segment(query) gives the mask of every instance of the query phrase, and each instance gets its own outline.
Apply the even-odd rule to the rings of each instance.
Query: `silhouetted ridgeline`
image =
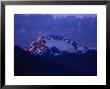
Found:
[[[21,48],[17,46],[15,46],[14,51],[14,75],[17,76],[71,76],[69,75],[74,76],[96,76],[97,74],[97,51],[95,50],[88,50],[88,52],[82,55],[83,54],[72,54],[65,52],[62,53],[62,55],[55,56],[47,55],[36,55],[30,54],[30,53],[25,51]]]

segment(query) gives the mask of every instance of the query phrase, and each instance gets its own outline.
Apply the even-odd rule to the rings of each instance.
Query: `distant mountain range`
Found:
[[[58,35],[50,35],[46,36],[43,36],[37,37],[37,39],[30,44],[31,45],[24,50],[27,51],[28,51],[33,54],[40,55],[51,55],[56,56],[64,54],[66,52],[72,54],[86,54],[84,53],[88,52],[89,49],[86,47],[84,47],[80,45],[74,41],[71,40]]]
[[[14,75],[17,76],[96,76],[97,74],[97,51],[95,50],[90,50],[87,52],[83,54],[72,54],[67,52],[63,52],[62,55],[55,56],[51,55],[40,55],[33,54],[27,51],[26,51],[18,46],[15,46],[14,51]],[[46,53],[48,54],[48,52]]]
[[[73,41],[65,38],[61,36],[51,35],[47,36],[43,36],[37,37],[37,39],[30,44],[26,49],[20,48],[22,47],[16,46],[14,48],[14,75],[17,76],[96,76],[97,74],[97,50],[93,50],[86,47],[84,47]]]

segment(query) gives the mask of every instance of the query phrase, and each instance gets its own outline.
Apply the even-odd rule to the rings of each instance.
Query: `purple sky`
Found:
[[[24,48],[25,47],[38,36],[43,34],[46,35],[60,35],[65,37],[74,41],[76,41],[80,44],[86,46],[90,48],[97,48],[97,15],[95,14],[15,14],[14,19],[14,27],[15,41],[15,45],[17,45]]]

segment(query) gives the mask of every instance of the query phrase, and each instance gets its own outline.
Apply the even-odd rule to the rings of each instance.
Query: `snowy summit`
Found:
[[[88,50],[88,48],[86,47],[81,46],[77,43],[71,40],[65,38],[61,36],[55,35],[50,35],[46,36],[41,36],[37,37],[35,41],[31,42],[32,43],[28,46],[30,47],[27,47],[25,51],[27,51],[33,54],[39,55],[43,55],[46,54],[55,56],[60,55],[62,55],[63,52],[72,53],[78,53],[83,54],[87,52]]]

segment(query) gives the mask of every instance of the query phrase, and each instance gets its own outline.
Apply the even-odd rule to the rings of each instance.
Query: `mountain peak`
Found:
[[[35,40],[36,41],[30,42],[32,43],[28,46],[30,47],[27,47],[25,51],[27,51],[33,54],[39,55],[43,55],[46,54],[55,56],[60,55],[62,55],[63,52],[74,53],[82,53],[80,54],[85,53],[89,50],[87,49],[89,48],[81,46],[77,43],[76,42],[69,39],[63,37],[59,35],[46,35],[48,36],[40,35],[42,36],[38,36]]]

